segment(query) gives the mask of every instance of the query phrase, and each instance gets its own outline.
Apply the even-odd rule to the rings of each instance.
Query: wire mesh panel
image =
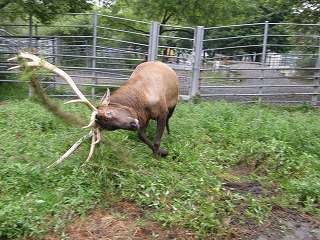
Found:
[[[136,66],[147,59],[148,51],[149,31],[150,23],[148,22],[132,20],[122,18],[103,15],[98,15],[96,51],[96,66],[97,70],[96,72],[98,83],[107,83],[120,86],[119,85],[128,79]]]
[[[317,103],[319,72],[319,25],[305,24],[279,24],[265,22],[267,23],[249,24],[206,28],[206,36],[204,41],[203,62],[203,66],[201,74],[200,92],[201,96],[217,99],[252,102],[260,101],[269,102],[287,102],[285,103],[308,102]]]
[[[161,23],[160,28],[159,40],[158,53],[158,60],[166,63],[175,70],[178,75],[180,84],[180,95],[189,96],[191,83],[192,71],[193,58],[194,28],[188,27],[177,26],[169,25],[162,25]]]
[[[6,62],[6,59],[16,54],[18,50],[22,49],[30,51],[65,70],[74,80],[78,86],[82,86],[82,90],[87,95],[94,97],[102,95],[107,87],[117,87],[127,80],[135,67],[140,63],[146,61],[148,50],[149,29],[150,23],[141,21],[137,21],[99,14],[62,14],[51,24],[42,25],[31,18],[29,23],[18,25],[13,25],[0,26],[0,34],[2,34],[0,39],[1,81],[7,83],[10,79],[19,83],[15,72],[5,70],[14,63]],[[71,96],[74,94],[66,88],[65,83],[62,79],[47,73],[42,73],[40,79],[45,85],[48,92],[54,97]],[[13,30],[18,27],[22,28],[17,31]]]
[[[68,72],[85,94],[94,97],[102,95],[107,87],[116,88],[127,80],[137,65],[148,60],[157,60],[167,63],[177,72],[180,82],[180,95],[187,97],[199,95],[207,98],[251,102],[311,102],[317,105],[319,92],[320,42],[319,24],[266,23],[258,23],[212,27],[189,27],[159,24],[155,22],[149,22],[122,18],[95,13],[59,14],[52,24],[42,24],[32,17],[26,22],[12,23],[8,22],[0,25],[0,83],[23,83],[17,79],[17,72],[6,70],[15,63],[9,63],[6,59],[15,55],[19,49],[27,50],[40,56]],[[62,97],[74,95],[63,80],[48,73],[41,73],[40,77],[46,89],[51,96]]]

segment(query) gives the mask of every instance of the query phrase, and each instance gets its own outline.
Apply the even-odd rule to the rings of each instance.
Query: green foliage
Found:
[[[79,168],[88,153],[89,143],[86,143],[62,165],[50,171],[46,171],[45,167],[55,160],[73,143],[84,134],[84,130],[62,124],[64,123],[29,100],[4,102],[0,108],[0,239],[9,239],[20,237],[43,236],[49,229],[61,233],[64,226],[76,215],[83,214],[100,204],[105,205],[112,200],[105,197],[110,195],[117,199],[132,200],[148,212],[150,217],[166,226],[179,225],[188,228],[197,233],[200,238],[208,237],[216,233],[222,234],[227,231],[226,226],[230,219],[239,219],[244,222],[249,220],[261,223],[266,219],[274,202],[319,215],[319,198],[320,142],[319,111],[306,107],[274,107],[257,105],[249,106],[219,102],[180,103],[171,121],[171,135],[164,134],[162,146],[169,149],[169,157],[158,160],[153,159],[151,152],[145,145],[139,142],[135,133],[125,131],[105,132],[103,141],[97,148],[92,161],[84,168]],[[259,181],[266,195],[253,195],[249,192],[240,194],[237,190],[231,191],[223,187],[225,177],[239,181]],[[244,166],[251,170],[239,177],[234,175],[231,170],[237,166]],[[83,107],[67,106],[67,110],[83,116],[87,113]],[[276,184],[282,191],[275,197],[270,197],[273,190],[269,184]],[[148,132],[151,136],[156,129],[153,123]]]
[[[17,18],[25,18],[32,15],[39,19],[43,23],[47,23],[56,18],[57,18],[57,14],[72,12],[82,12],[91,8],[91,4],[84,0],[66,0],[44,1],[38,1],[34,0],[20,1],[2,0],[0,3],[0,10],[4,11],[3,17],[7,17],[12,19]],[[14,12],[16,14],[11,14]]]
[[[208,26],[218,24],[228,24],[226,23],[241,21],[243,16],[255,5],[253,1],[248,0],[242,1],[234,0],[226,2],[219,0],[212,1],[202,0],[187,0],[180,1],[172,0],[148,1],[136,0],[132,1],[124,0],[117,0],[111,9],[114,14],[118,14],[119,13],[126,16],[130,15],[133,16],[139,16],[141,19],[156,20],[163,24],[170,23],[168,22],[175,23],[193,25],[193,26],[200,25]]]

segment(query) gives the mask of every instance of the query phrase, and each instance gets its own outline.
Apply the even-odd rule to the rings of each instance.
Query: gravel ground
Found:
[[[282,73],[280,71],[271,69],[266,71],[260,70],[261,66],[262,65],[245,63],[238,63],[229,66],[234,70],[231,74],[230,79],[226,79],[214,82],[212,80],[202,81],[202,85],[234,86],[269,85],[302,85],[313,84],[313,80],[307,80],[302,78],[311,77],[305,75],[300,77],[292,78],[287,77]],[[303,86],[297,87],[262,87],[262,93],[269,94],[291,93],[293,95],[273,96],[263,96],[262,99],[266,101],[311,101],[311,95],[295,95],[295,93],[313,93],[313,87]],[[258,88],[201,88],[201,94],[255,94],[259,92]],[[214,96],[213,99],[222,99],[234,101],[244,101],[257,100],[258,96],[224,96],[218,97]],[[238,77],[245,78],[240,80],[232,79],[232,77]],[[263,75],[264,79],[260,79]],[[243,70],[245,69],[251,69],[249,70]]]

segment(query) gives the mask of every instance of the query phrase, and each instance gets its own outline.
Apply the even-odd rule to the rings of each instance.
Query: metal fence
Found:
[[[232,101],[251,102],[283,102],[287,103],[310,102],[316,106],[318,100],[320,81],[319,77],[320,65],[320,24],[268,23],[259,23],[213,27],[191,27],[164,25],[154,22],[139,21],[100,14],[60,14],[54,24],[46,25],[41,24],[31,17],[26,24],[0,24],[0,83],[7,82],[19,84],[25,84],[17,79],[17,73],[5,70],[13,64],[5,60],[14,55],[20,49],[26,49],[37,54],[68,72],[85,93],[93,98],[101,96],[107,87],[116,88],[128,79],[131,73],[138,64],[145,61],[159,60],[167,63],[178,73],[180,84],[180,91],[181,97],[186,99],[196,96],[214,99],[223,99]],[[63,80],[49,74],[41,74],[41,80],[50,95],[54,97],[70,97],[74,94],[68,91]],[[33,94],[29,89],[29,95]]]
[[[201,96],[217,99],[223,99],[250,102],[293,103],[310,102],[315,105],[318,104],[319,86],[320,54],[320,24],[272,23],[266,22],[260,23],[204,28],[199,30],[205,33],[203,52],[205,62],[201,69],[200,88],[199,92]]]

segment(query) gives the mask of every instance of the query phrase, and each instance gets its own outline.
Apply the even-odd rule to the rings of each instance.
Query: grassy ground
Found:
[[[28,97],[28,87],[26,84],[18,83],[1,83],[0,81],[0,103],[1,101],[10,100],[14,100],[12,99],[19,100],[24,99]],[[0,78],[1,80],[1,75]]]
[[[150,150],[138,140],[135,133],[123,131],[105,132],[103,141],[98,147],[92,160],[85,168],[79,168],[88,153],[89,143],[84,144],[65,164],[47,172],[44,168],[55,160],[72,144],[87,131],[67,126],[36,104],[28,100],[0,102],[0,239],[44,236],[49,230],[63,235],[64,226],[78,215],[82,215],[95,208],[106,208],[116,201],[123,199],[134,202],[148,213],[146,217],[154,220],[164,226],[181,226],[195,233],[202,238],[218,234],[222,235],[227,234],[233,222],[244,223],[251,221],[261,225],[268,216],[274,204],[297,209],[319,217],[320,185],[320,127],[318,111],[304,106],[294,107],[247,106],[220,102],[180,103],[171,121],[171,135],[164,134],[162,145],[170,150],[169,157],[158,160],[153,159]],[[86,108],[71,106],[66,109],[85,116],[87,112]],[[154,133],[154,124],[149,130],[149,135]],[[250,188],[245,191],[234,191],[245,187]]]

